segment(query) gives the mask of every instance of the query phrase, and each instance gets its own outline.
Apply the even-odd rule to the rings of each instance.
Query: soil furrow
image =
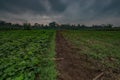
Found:
[[[56,50],[57,54],[57,58],[63,58],[62,60],[58,60],[57,62],[57,66],[59,73],[58,80],[92,80],[92,79],[95,75],[97,73],[94,73],[94,70],[88,68],[88,64],[89,65],[86,61],[86,57],[83,55],[77,54],[77,49],[73,48],[72,47],[64,38],[60,32],[61,31],[58,31],[56,37],[56,45],[57,49]]]

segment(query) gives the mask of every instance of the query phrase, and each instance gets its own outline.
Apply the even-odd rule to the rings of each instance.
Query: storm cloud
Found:
[[[55,21],[59,23],[63,23],[76,24],[84,24],[88,25],[97,24],[108,24],[110,23],[116,25],[120,25],[120,4],[120,0],[0,0],[0,20],[3,20],[16,23],[23,23],[26,21],[32,23],[40,23],[47,24],[50,22]]]

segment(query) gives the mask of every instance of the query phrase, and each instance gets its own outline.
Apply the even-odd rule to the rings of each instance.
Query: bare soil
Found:
[[[98,80],[120,80],[120,77],[115,78],[113,72],[110,73],[110,71],[104,71],[102,65],[100,65],[98,61],[88,58],[88,56],[87,55],[78,53],[79,51],[80,53],[80,49],[79,49],[75,47],[69,42],[65,39],[61,33],[61,31],[57,31],[56,38],[56,59],[59,59],[57,60],[56,60],[57,66],[58,72],[59,70],[58,80],[95,80],[93,79]],[[95,79],[96,78],[98,79]]]

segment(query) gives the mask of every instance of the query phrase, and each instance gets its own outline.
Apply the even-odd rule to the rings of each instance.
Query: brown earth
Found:
[[[62,31],[57,31],[56,38],[56,53],[57,51],[56,58],[59,60],[56,60],[57,66],[58,72],[59,70],[58,80],[120,80],[118,78],[116,79],[117,78],[113,77],[113,73],[108,72],[103,70],[102,65],[99,64],[98,61],[91,59],[89,59],[86,55],[78,53],[79,50],[80,52],[80,49],[76,48],[75,47],[71,45],[71,43],[66,40],[63,36],[61,32]],[[94,79],[96,78],[98,77],[98,79]]]

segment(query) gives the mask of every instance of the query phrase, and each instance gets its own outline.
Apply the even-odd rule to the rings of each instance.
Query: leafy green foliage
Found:
[[[54,61],[53,61],[50,59],[55,57],[55,50],[53,47],[56,45],[53,45],[55,41],[55,31],[53,30],[35,30],[25,31],[19,30],[17,31],[1,31],[0,34],[0,80],[35,80],[36,76],[37,73],[38,75],[39,73],[40,77],[37,77],[41,80],[56,80],[56,73]]]

